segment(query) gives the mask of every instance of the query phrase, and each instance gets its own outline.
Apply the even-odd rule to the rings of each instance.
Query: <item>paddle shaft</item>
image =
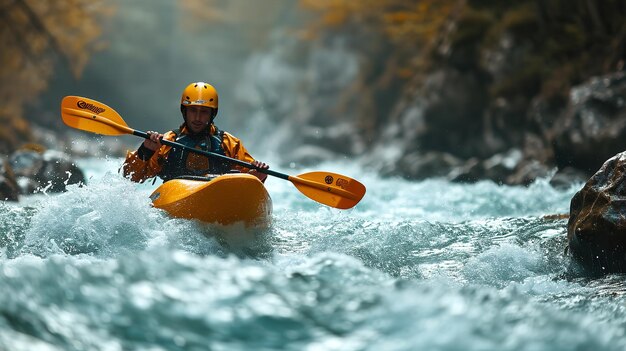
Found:
[[[250,163],[223,155],[207,151],[197,149],[172,141],[164,139],[160,139],[161,144],[167,145],[175,148],[187,150],[187,151],[203,155],[208,157],[215,158],[230,162],[247,168],[254,169],[262,173],[274,176],[286,180],[290,180],[290,175],[285,174],[268,169],[264,169],[256,166]],[[146,139],[150,139],[150,136],[145,132],[133,130],[132,134]]]
[[[289,175],[268,169],[264,169],[256,166],[250,163],[212,152],[192,148],[176,142],[165,139],[160,139],[161,144],[167,145],[176,148],[182,149],[205,156],[219,159],[239,165],[248,168],[257,170],[259,172],[280,178],[288,181],[295,182],[342,196],[351,199],[356,199],[355,195],[345,190],[341,189],[331,188],[322,184],[298,177]],[[134,130],[133,129],[132,134],[146,139],[150,139],[150,136],[145,132]]]

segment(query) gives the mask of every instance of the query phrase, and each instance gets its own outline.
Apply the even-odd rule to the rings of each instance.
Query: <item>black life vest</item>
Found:
[[[210,158],[184,150],[176,148],[171,148],[163,163],[160,177],[165,181],[185,176],[202,176],[208,174],[221,174],[228,173],[231,167],[230,163],[214,158]],[[224,155],[226,154],[222,146],[223,136],[224,132],[216,128],[216,133],[200,135],[181,134],[179,129],[172,132],[176,135],[174,141],[189,147]]]

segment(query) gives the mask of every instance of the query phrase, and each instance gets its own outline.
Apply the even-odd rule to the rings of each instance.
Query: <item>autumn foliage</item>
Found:
[[[97,39],[101,36],[100,22],[112,14],[112,8],[96,1],[84,0],[66,0],[62,1],[44,0],[40,1],[30,0],[0,0],[0,78],[0,122],[4,126],[0,130],[0,149],[5,154],[32,138],[28,124],[23,115],[24,107],[38,96],[46,87],[58,63],[68,66],[75,76],[79,76],[89,59],[91,54],[102,45]]]
[[[538,73],[537,79],[552,85],[559,77],[570,76],[572,81],[580,81],[581,76],[609,71],[621,65],[626,55],[626,3],[619,0],[609,0],[600,2],[589,0],[562,1],[558,0],[501,2],[485,0],[300,0],[300,7],[316,16],[305,27],[306,38],[317,38],[326,35],[347,35],[354,39],[355,49],[362,52],[378,54],[373,59],[382,58],[389,65],[394,66],[400,77],[418,74],[422,69],[432,69],[436,61],[445,61],[458,52],[465,54],[476,54],[463,57],[465,66],[488,70],[487,63],[480,55],[497,48],[505,37],[509,37],[515,45],[529,47],[524,58],[528,71]],[[595,50],[599,55],[591,55],[589,50]],[[502,89],[494,87],[496,95]],[[399,68],[397,62],[403,63]]]
[[[306,29],[305,36],[309,38],[319,37],[322,33],[333,32],[352,33],[354,37],[362,37],[360,43],[363,49],[369,45],[377,46],[386,50],[382,55],[393,61],[402,62],[401,66],[396,68],[396,73],[405,78],[410,75],[413,67],[422,63],[421,58],[418,54],[427,52],[440,42],[442,34],[451,30],[450,26],[460,13],[465,1],[455,0],[436,0],[420,1],[386,0],[381,1],[371,0],[300,0],[300,4],[303,9],[317,15],[316,19],[311,21]]]
[[[312,20],[302,27],[303,37],[321,45],[341,37],[360,58],[360,76],[345,93],[354,95],[352,109],[359,109],[364,131],[376,130],[389,122],[388,117],[400,108],[402,96],[413,96],[432,73],[438,70],[472,78],[486,98],[481,107],[485,111],[496,101],[514,101],[521,106],[530,106],[533,99],[539,97],[560,107],[566,101],[570,88],[592,77],[623,69],[626,58],[626,2],[619,0],[596,1],[592,0],[528,0],[514,1],[466,0],[299,0],[301,8],[311,14]],[[523,111],[517,114],[507,114],[506,118],[519,120],[513,122],[523,126],[525,115]],[[481,111],[476,112],[472,125],[482,124]],[[372,105],[364,105],[363,100],[377,101]],[[364,132],[367,139],[375,137]]]

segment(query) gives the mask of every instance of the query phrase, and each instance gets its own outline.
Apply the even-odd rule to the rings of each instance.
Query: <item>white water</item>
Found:
[[[117,175],[120,159],[80,161],[90,180],[86,187],[71,186],[66,194],[33,196],[16,205],[2,204],[0,219],[2,257],[0,261],[0,349],[15,350],[272,350],[622,350],[626,348],[623,276],[615,275],[594,280],[569,273],[570,260],[564,254],[566,221],[542,219],[547,214],[568,213],[569,201],[578,187],[564,191],[554,190],[544,181],[525,187],[498,186],[488,181],[464,186],[436,179],[419,182],[380,178],[350,163],[323,164],[315,168],[352,176],[367,185],[367,195],[355,209],[344,211],[324,207],[303,196],[289,182],[271,178],[266,182],[274,204],[273,226],[265,231],[247,231],[239,227],[219,228],[169,217],[149,206],[148,196],[156,185],[131,183]],[[306,169],[278,169],[290,174],[305,173]]]

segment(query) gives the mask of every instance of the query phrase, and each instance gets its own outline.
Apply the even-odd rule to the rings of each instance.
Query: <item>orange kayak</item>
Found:
[[[240,173],[206,177],[192,177],[167,181],[157,188],[150,196],[153,206],[163,210],[173,217],[198,220],[204,222],[225,225],[229,225],[242,222],[246,227],[266,227],[270,224],[272,209],[272,201],[262,182],[256,176]]]

